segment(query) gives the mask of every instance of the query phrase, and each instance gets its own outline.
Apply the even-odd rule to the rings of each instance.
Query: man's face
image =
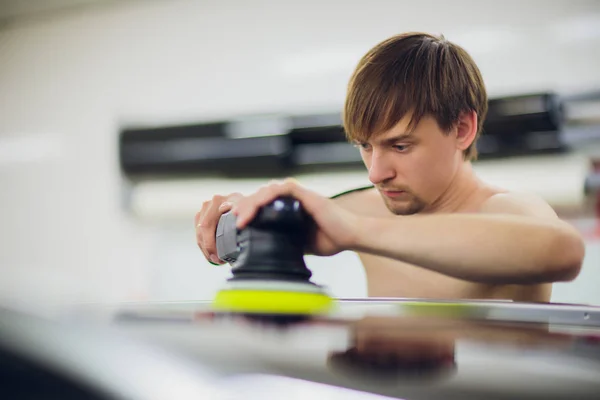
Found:
[[[432,117],[424,117],[413,132],[408,133],[409,117],[402,120],[394,127],[388,131],[373,137],[366,143],[359,143],[362,158],[368,170],[370,180],[379,191],[388,209],[396,215],[408,215],[420,212],[435,204],[440,197],[450,186],[455,172],[462,158],[461,152],[456,145],[456,136],[454,132],[444,133]]]

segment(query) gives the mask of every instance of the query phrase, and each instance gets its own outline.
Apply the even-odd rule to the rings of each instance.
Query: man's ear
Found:
[[[456,125],[456,130],[457,148],[463,151],[467,149],[472,144],[476,137],[478,124],[478,117],[476,111],[472,111],[466,112],[460,114],[459,118]]]

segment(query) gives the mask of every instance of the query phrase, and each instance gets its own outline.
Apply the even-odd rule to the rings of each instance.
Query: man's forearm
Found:
[[[583,244],[577,233],[560,221],[541,221],[537,219],[499,215],[465,214],[445,214],[441,215],[410,216],[387,219],[365,218],[361,220],[353,250],[396,259],[464,280],[496,284],[523,284],[571,280],[578,274],[584,251]]]

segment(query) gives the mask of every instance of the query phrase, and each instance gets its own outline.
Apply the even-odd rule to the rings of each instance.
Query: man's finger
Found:
[[[196,214],[195,213],[194,224],[197,230],[198,226],[202,220],[203,215],[206,213],[206,209],[210,206],[210,201],[204,201],[202,204],[200,211],[199,210]]]
[[[221,204],[218,209],[219,213],[223,214],[231,210],[232,209],[234,205],[233,202],[225,202]]]
[[[202,205],[201,210],[195,214],[194,221],[196,240],[198,246],[204,255],[207,259],[208,257],[203,247],[202,231],[200,229],[200,225],[207,208],[210,202],[205,200]]]
[[[202,252],[204,256],[211,264],[216,265],[220,265],[217,263],[215,263],[211,257],[211,254],[207,251],[205,242],[206,232],[205,226],[207,222],[206,218],[209,214],[215,204],[216,199],[218,204],[220,202],[216,195],[212,201],[204,201],[201,210],[196,214],[194,219],[195,225],[196,240],[198,246]]]
[[[196,238],[197,244],[199,248],[203,254],[206,259],[210,261],[209,255],[207,253],[204,248],[204,242],[202,232],[197,225],[196,230]]]
[[[194,219],[194,226],[197,227],[199,223],[201,216],[201,211],[200,211],[196,213]]]
[[[225,262],[219,259],[217,253],[217,251],[211,252],[210,247],[212,246],[210,243],[206,244],[207,240],[204,240],[206,236],[202,236],[204,241],[203,247],[207,250],[203,250],[205,254],[206,259],[213,265],[219,266],[225,264]],[[214,240],[214,234],[212,240],[213,242]],[[216,243],[214,247],[216,248]]]
[[[216,230],[220,217],[224,213],[228,206],[221,207],[224,203],[218,204],[217,202],[213,202],[206,212],[206,216],[202,221],[200,225],[200,231],[202,232],[203,242],[203,247],[207,254],[210,261],[217,264],[223,264],[224,262],[218,258],[216,246]]]
[[[260,189],[257,193],[241,201],[233,208],[237,216],[237,227],[242,230],[255,216],[260,208],[272,202],[278,197],[283,196],[294,195],[297,186],[294,180],[281,182],[273,183]]]
[[[241,193],[239,192],[234,192],[227,196],[227,200],[226,201],[231,203],[234,204],[236,203],[244,197],[245,196]]]

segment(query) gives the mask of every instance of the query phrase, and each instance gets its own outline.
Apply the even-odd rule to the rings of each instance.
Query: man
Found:
[[[581,237],[571,226],[560,220],[548,204],[532,194],[514,193],[486,184],[474,174],[471,163],[477,156],[476,145],[487,110],[487,95],[481,74],[471,57],[460,47],[444,39],[422,33],[407,33],[390,38],[375,46],[360,61],[349,83],[343,118],[347,136],[359,149],[373,187],[330,198],[320,196],[292,179],[270,183],[248,197],[237,194],[215,197],[204,204],[195,221],[198,244],[208,259],[218,264],[214,237],[215,227],[221,214],[232,209],[237,216],[240,229],[249,222],[260,207],[283,195],[293,195],[315,219],[317,230],[310,253],[326,257],[345,250],[357,251],[365,268],[369,296],[381,297],[460,298],[494,298],[518,301],[550,301],[552,282],[572,280],[579,274],[585,251]]]

